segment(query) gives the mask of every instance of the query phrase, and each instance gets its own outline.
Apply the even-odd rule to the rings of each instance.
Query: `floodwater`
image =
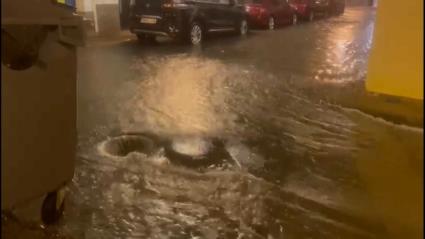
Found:
[[[154,46],[142,46],[133,39],[89,47],[79,52],[78,106],[78,151],[75,177],[70,184],[65,216],[58,226],[48,229],[45,236],[81,239],[154,238],[344,238],[420,238],[423,234],[422,204],[423,198],[423,128],[404,126],[329,100],[347,102],[353,92],[362,91],[367,68],[367,58],[372,42],[375,12],[368,8],[348,8],[345,15],[270,31],[255,31],[243,39],[233,36],[214,37],[201,48],[181,46],[165,40]]]

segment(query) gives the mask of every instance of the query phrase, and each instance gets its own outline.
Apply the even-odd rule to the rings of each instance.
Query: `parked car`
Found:
[[[287,0],[248,0],[245,4],[245,10],[248,16],[248,22],[250,26],[255,27],[266,28],[272,30],[279,26],[297,23],[298,17],[293,7],[288,4]]]
[[[290,4],[295,10],[299,18],[303,20],[313,21],[318,15],[327,16],[329,11],[329,4],[331,0],[290,0]]]
[[[241,35],[247,34],[248,30],[248,25],[243,6],[236,4],[234,0],[130,0],[130,31],[135,34],[141,41],[152,41],[159,35],[173,37],[171,38],[187,41],[194,45],[198,45],[204,40],[208,33],[233,31]]]

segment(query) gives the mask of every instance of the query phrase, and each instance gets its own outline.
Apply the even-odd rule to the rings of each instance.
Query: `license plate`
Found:
[[[142,23],[149,24],[155,24],[157,23],[157,19],[155,18],[150,18],[142,17],[140,22]]]

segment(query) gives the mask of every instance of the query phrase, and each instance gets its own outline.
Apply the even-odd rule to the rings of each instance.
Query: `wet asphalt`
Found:
[[[164,39],[153,45],[143,45],[130,35],[117,40],[93,42],[79,51],[78,74],[78,144],[75,177],[69,186],[66,212],[59,225],[42,231],[36,226],[7,219],[2,219],[2,235],[6,238],[73,238],[77,239],[162,238],[418,238],[422,236],[423,127],[401,125],[352,107],[357,99],[365,94],[364,83],[367,70],[367,58],[372,44],[375,10],[368,8],[348,8],[344,15],[269,31],[254,30],[246,37],[228,35],[211,37],[202,47],[186,46]]]

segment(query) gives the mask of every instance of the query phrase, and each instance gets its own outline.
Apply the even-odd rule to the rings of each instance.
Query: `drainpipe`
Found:
[[[92,0],[92,5],[94,18],[95,32],[98,33],[99,31],[98,21],[97,10],[97,4],[96,0]]]

